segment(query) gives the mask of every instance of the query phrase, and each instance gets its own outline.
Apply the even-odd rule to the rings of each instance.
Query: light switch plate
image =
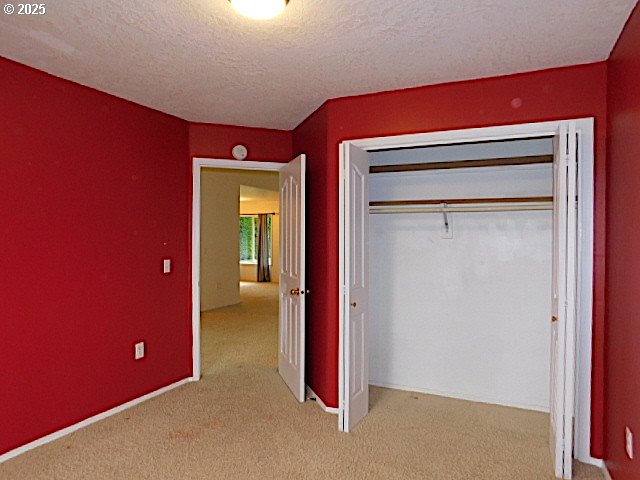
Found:
[[[170,273],[171,271],[171,259],[163,259],[163,273]]]
[[[134,353],[134,359],[137,360],[142,359],[145,355],[145,344],[144,342],[140,342],[135,344]]]

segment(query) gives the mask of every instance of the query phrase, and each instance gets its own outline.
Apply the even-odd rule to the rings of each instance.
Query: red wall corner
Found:
[[[292,152],[293,132],[271,129],[200,123],[189,123],[189,157],[206,157],[220,159],[233,159],[231,151],[235,145],[242,144],[246,146],[248,150],[247,161],[263,161],[286,162],[292,160]]]
[[[333,346],[336,340],[331,336],[327,319],[337,317],[337,297],[331,289],[333,284],[327,280],[334,265],[324,257],[323,253],[328,243],[327,235],[329,230],[328,226],[337,220],[329,216],[330,209],[328,205],[332,196],[332,184],[327,174],[331,168],[327,161],[327,107],[326,102],[293,131],[293,155],[305,153],[307,157],[307,167],[306,202],[308,212],[313,212],[312,221],[307,223],[307,247],[306,284],[312,293],[307,297],[306,320],[306,381],[310,388],[330,407],[337,407],[337,396],[335,392],[337,385],[337,361]],[[334,369],[336,373],[328,373]]]
[[[640,383],[640,226],[637,219],[640,214],[640,196],[637,191],[640,181],[640,9],[636,7],[628,21],[609,60],[608,81],[608,122],[606,296],[606,407],[604,428],[605,440],[605,461],[614,480],[638,480],[640,475]],[[627,425],[635,434],[635,459],[631,460],[626,456],[624,430]]]

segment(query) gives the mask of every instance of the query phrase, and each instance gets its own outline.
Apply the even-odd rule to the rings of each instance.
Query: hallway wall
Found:
[[[239,224],[240,208],[240,186],[245,185],[270,190],[279,190],[279,177],[277,172],[248,171],[227,169],[204,168],[201,175],[201,276],[200,280],[201,302],[200,311],[215,309],[240,302],[239,284],[240,278]]]

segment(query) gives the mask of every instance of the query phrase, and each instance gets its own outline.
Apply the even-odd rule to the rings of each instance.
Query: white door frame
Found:
[[[557,134],[562,123],[573,122],[581,136],[578,187],[578,230],[580,238],[578,244],[578,270],[576,344],[575,407],[575,431],[574,458],[583,462],[601,466],[603,462],[590,456],[591,433],[591,397],[593,274],[594,206],[594,118],[583,118],[556,121],[444,131],[393,136],[356,139],[343,142],[340,146],[339,253],[339,408],[343,417],[345,405],[345,383],[350,372],[345,371],[344,319],[346,314],[344,298],[345,278],[345,242],[344,205],[348,187],[345,183],[345,165],[343,154],[345,144],[351,144],[368,151],[390,148],[398,148],[539,137],[551,137]]]
[[[203,168],[216,168],[240,170],[265,171],[278,171],[288,164],[287,163],[246,161],[193,157],[192,213],[191,246],[191,255],[192,277],[191,285],[192,293],[192,381],[199,381],[201,377],[201,351],[200,312],[200,241],[201,219],[201,173]]]

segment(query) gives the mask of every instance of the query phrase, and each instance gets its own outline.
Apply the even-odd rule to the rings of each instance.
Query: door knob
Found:
[[[558,321],[558,317],[554,315],[551,317],[551,321],[553,322],[557,322]]]
[[[296,289],[291,289],[290,292],[291,295],[296,296],[300,295],[300,289],[298,288],[294,288]]]
[[[351,306],[354,308],[358,307],[357,306],[357,302],[353,302],[352,304],[351,302]]]

